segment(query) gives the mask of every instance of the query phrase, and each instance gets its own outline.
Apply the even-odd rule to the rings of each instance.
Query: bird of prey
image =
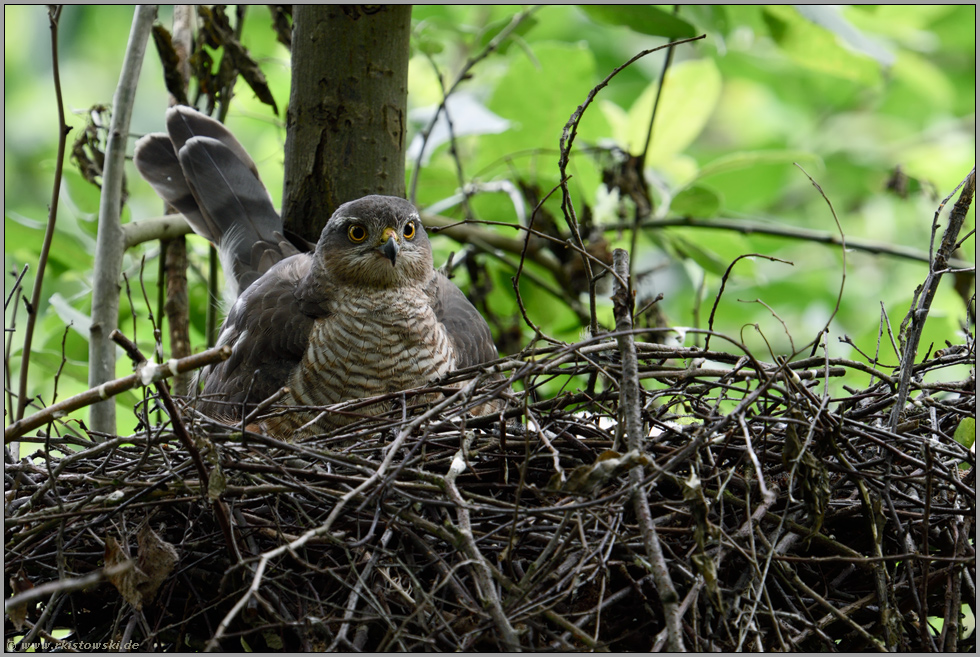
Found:
[[[202,412],[232,423],[284,386],[290,388],[283,404],[316,407],[424,386],[450,372],[496,359],[497,354],[487,323],[459,289],[434,267],[430,243],[416,208],[406,199],[371,195],[341,205],[328,220],[312,252],[304,252],[285,236],[282,223],[248,153],[222,124],[190,108],[180,106],[166,112],[167,133],[148,134],[137,142],[133,159],[139,171],[161,197],[186,217],[193,230],[216,244],[234,302],[220,332],[218,344],[232,347],[231,358],[203,371]],[[352,417],[306,409],[271,415],[260,425],[271,434],[287,437],[319,416],[316,426],[326,428],[347,424]],[[391,402],[356,411],[370,416],[390,409]]]

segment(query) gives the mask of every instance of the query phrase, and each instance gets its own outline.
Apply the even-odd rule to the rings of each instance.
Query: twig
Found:
[[[517,651],[520,647],[517,634],[504,611],[494,582],[492,570],[485,557],[480,551],[474,539],[473,531],[467,506],[456,485],[456,477],[466,469],[466,454],[473,436],[470,432],[464,439],[461,448],[453,458],[449,471],[443,479],[448,497],[455,507],[463,549],[476,566],[473,570],[484,607],[489,607],[489,613],[501,635],[504,645],[508,651]]]
[[[160,648],[173,630],[204,646],[234,603],[246,597],[220,642],[280,635],[286,648],[310,649],[349,618],[351,625],[339,646],[378,650],[505,648],[500,619],[510,624],[522,649],[667,647],[668,627],[654,576],[644,515],[629,497],[643,491],[671,578],[684,577],[684,597],[676,606],[687,648],[738,649],[873,649],[867,635],[887,646],[874,570],[909,561],[913,565],[888,582],[890,613],[907,613],[918,602],[928,616],[954,617],[958,584],[974,595],[975,558],[969,548],[976,488],[961,464],[973,464],[972,454],[946,434],[961,418],[974,416],[972,381],[931,385],[957,393],[942,399],[922,395],[923,407],[900,435],[880,428],[888,409],[866,410],[893,394],[877,377],[830,408],[786,370],[825,379],[831,360],[826,355],[785,364],[760,362],[749,354],[723,352],[643,343],[636,328],[568,345],[549,345],[488,367],[523,377],[525,390],[598,371],[611,378],[607,390],[593,394],[572,390],[536,402],[526,391],[512,394],[531,431],[459,414],[492,390],[475,388],[417,424],[403,409],[292,444],[219,423],[203,424],[230,482],[220,499],[234,501],[245,560],[232,564],[224,555],[216,515],[201,499],[206,485],[166,426],[100,441],[74,435],[24,439],[25,444],[41,445],[50,467],[33,457],[6,464],[8,523],[5,571],[16,591],[91,570],[91,560],[100,558],[105,526],[127,527],[149,516],[181,553],[181,567],[166,581],[159,601],[137,618],[109,586],[39,600],[45,612],[34,626],[80,629],[70,609],[103,607],[120,619],[89,635],[94,642],[130,630],[145,649]],[[600,455],[612,447],[616,403],[624,397],[619,335],[631,335],[639,374],[657,371],[665,359],[706,359],[734,366],[693,368],[638,394],[651,401],[640,418],[652,424],[641,481],[617,470],[594,495],[567,495],[549,485],[552,473],[604,463]],[[789,423],[812,430],[814,451],[829,468],[834,488],[822,534],[800,520],[799,502],[790,497],[780,452]],[[689,557],[696,548],[690,512],[674,482],[693,472],[704,482],[708,529],[717,530],[704,554],[717,566],[713,585],[708,571],[692,572]],[[898,519],[910,535],[913,553],[905,550],[892,523],[883,524],[879,552],[867,524],[869,515],[860,489],[877,492],[891,486]],[[970,339],[915,367],[930,372],[973,363]],[[901,628],[898,636],[911,650],[926,649],[919,632]],[[894,453],[894,474],[888,479],[877,446]],[[455,493],[451,497],[444,476],[457,454]],[[327,534],[303,536],[329,520],[341,502]],[[806,422],[786,415],[791,403],[808,414]],[[408,430],[411,435],[394,444],[379,437]],[[442,383],[420,394],[460,392]],[[707,610],[715,591],[720,591],[722,609]],[[387,550],[375,546],[382,532],[392,534]],[[863,423],[842,415],[857,404]],[[356,558],[369,543],[374,561]],[[951,645],[952,625],[936,647]],[[249,595],[264,554],[270,557]],[[929,440],[931,458],[922,458],[922,440]],[[823,597],[814,599],[793,577]],[[841,615],[864,626],[859,634]],[[494,586],[503,616],[493,609]],[[833,643],[826,632],[842,626]]]
[[[710,332],[714,327],[714,320],[717,309],[734,266],[743,258],[759,257],[767,259],[774,262],[779,262],[793,266],[792,262],[778,258],[761,254],[752,253],[740,255],[729,265],[722,277],[719,290],[715,297],[709,317],[708,327],[709,333],[705,339],[705,349],[709,349],[711,336]]]
[[[164,404],[176,434],[189,454],[201,480],[202,495],[210,499],[210,477],[211,473],[205,464],[199,450],[188,433],[177,408],[164,382],[164,377],[156,378],[153,382]],[[229,512],[223,501],[218,497],[210,500],[219,524],[222,530],[232,562],[237,563],[241,561],[241,557],[231,524]],[[124,349],[134,363],[137,373],[143,376],[143,370],[150,369],[152,374],[160,369],[156,366],[150,366],[136,345],[116,329],[109,337]],[[221,355],[225,354],[228,347],[225,345],[217,350]]]
[[[70,128],[66,125],[60,77],[60,66],[58,46],[58,30],[60,17],[63,7],[59,5],[49,6],[49,25],[51,32],[52,70],[58,115],[58,143],[52,192],[47,222],[28,311],[21,363],[16,414],[13,419],[17,421],[22,420],[28,402],[27,391],[29,367],[32,354],[32,342],[41,300],[42,284],[55,229],[63,172],[64,159],[67,137]]]
[[[135,564],[131,561],[127,561],[103,568],[81,577],[62,580],[56,580],[44,583],[12,596],[4,601],[5,613],[10,613],[11,609],[33,603],[53,594],[62,594],[84,589],[100,582],[109,577],[121,574],[133,569]]]
[[[621,71],[652,52],[705,38],[705,34],[697,37],[671,42],[662,46],[642,51],[623,64],[617,67],[589,92],[585,100],[571,115],[562,132],[559,143],[560,148],[559,167],[562,195],[562,210],[574,240],[581,253],[588,252],[578,229],[578,223],[567,182],[569,178],[567,171],[570,154],[579,124],[585,111],[602,89]],[[583,264],[589,281],[590,291],[590,330],[593,335],[599,334],[596,312],[595,279],[589,259],[583,256]]]
[[[11,356],[19,306],[19,302],[14,304],[11,310],[9,326],[5,325],[6,334],[4,356],[4,377],[6,398],[5,419],[14,420],[15,405],[13,401],[13,388],[11,377]],[[4,307],[5,311],[10,307],[11,300],[19,297],[23,279],[29,269],[26,263],[22,268],[20,274],[16,276],[5,299]],[[11,445],[12,453],[17,453],[16,445]],[[13,277],[16,270],[10,272]]]
[[[522,316],[525,322],[535,333],[536,338],[544,333],[533,323],[529,317],[520,292],[519,286],[531,241],[533,227],[535,216],[544,204],[554,193],[559,188],[556,186],[551,189],[538,203],[532,210],[529,216],[527,229],[520,253],[520,257],[515,274],[512,278],[512,284],[515,294],[515,298]]]
[[[160,247],[159,306],[158,313],[161,323],[167,322],[171,357],[182,358],[191,354],[189,327],[189,312],[187,282],[187,244],[184,236],[160,241]],[[171,42],[175,68],[180,81],[179,87],[174,79],[170,83],[175,87],[169,97],[170,107],[186,101],[191,72],[190,59],[193,48],[193,36],[194,14],[193,5],[181,5],[174,6]],[[192,384],[189,375],[180,375],[173,380],[173,390],[182,395],[189,393]],[[164,203],[165,211],[173,211],[169,204]],[[213,301],[209,294],[208,306],[209,312]],[[207,345],[212,348],[214,342]]]
[[[193,233],[192,229],[181,214],[167,214],[163,216],[128,222],[121,227],[124,248],[128,249],[146,242],[158,240],[167,240]]]
[[[448,88],[443,88],[443,98],[429,123],[421,132],[423,140],[418,159],[413,168],[409,188],[408,199],[414,203],[421,165],[422,158],[428,138],[436,124],[441,112],[445,111],[445,106],[448,98],[464,80],[468,79],[470,70],[477,64],[495,51],[517,28],[523,21],[539,9],[539,5],[523,9],[512,17],[510,22],[477,54],[468,58]]]
[[[630,239],[630,252],[635,254],[640,232],[639,225],[642,221],[650,216],[652,209],[650,195],[646,179],[643,173],[654,131],[655,121],[667,75],[673,60],[675,49],[671,46],[667,51],[658,81],[647,131],[642,150],[636,161],[636,169],[639,173],[638,184],[642,193],[633,194],[634,206],[634,217]],[[678,15],[680,6],[675,4],[673,8],[673,15]],[[632,261],[629,274],[633,274]]]
[[[638,169],[643,172],[653,134],[655,121],[662,91],[675,51],[672,43],[666,54],[660,77],[658,82],[645,141],[639,158]],[[680,5],[674,5],[673,14],[677,15]]]
[[[625,281],[629,281],[629,255],[624,249],[615,249],[613,255],[613,266],[616,274],[613,301],[622,366],[621,392],[620,405],[626,426],[627,442],[630,451],[640,454],[644,452],[640,388],[638,373],[637,355],[630,330],[632,326],[633,292]],[[668,649],[673,652],[686,652],[682,630],[682,617],[679,611],[679,597],[671,578],[656,529],[652,520],[648,499],[641,484],[644,469],[639,464],[629,471],[633,503],[650,567],[664,611],[668,635]]]
[[[362,483],[342,496],[323,523],[290,542],[262,554],[256,567],[249,587],[223,619],[206,647],[207,652],[218,648],[220,639],[224,636],[233,620],[241,611],[249,600],[257,593],[270,560],[284,553],[295,551],[313,539],[327,534],[350,501],[384,478],[401,446],[418,426],[462,397],[468,396],[476,386],[479,379],[474,379],[469,385],[447,398],[413,421],[399,433],[398,437],[388,447],[386,456],[376,471]]]
[[[844,292],[847,266],[847,246],[845,239],[844,232],[832,203],[822,188],[799,164],[795,163],[797,167],[804,173],[823,198],[829,209],[838,231],[840,240],[842,264],[840,284],[835,306],[824,326],[810,344],[800,348],[804,351],[808,346],[812,345],[811,357],[815,353],[824,335],[829,329],[832,321],[839,311]]]
[[[931,305],[939,286],[940,281],[948,266],[960,232],[976,191],[976,172],[975,167],[960,185],[964,188],[949,215],[949,220],[938,249],[920,293],[913,300],[912,306],[903,324],[903,329],[908,326],[908,332],[900,331],[904,340],[897,397],[889,419],[889,427],[894,433],[899,423],[908,397],[915,358],[921,337]],[[934,231],[938,228],[939,218],[945,205],[955,192],[955,189],[937,208],[933,222]]]
[[[654,229],[676,227],[696,228],[737,232],[745,235],[760,234],[838,246],[842,246],[841,235],[824,231],[764,223],[741,218],[731,219],[723,217],[704,219],[686,217],[680,218],[648,219],[638,224],[641,229]],[[846,243],[848,249],[926,263],[930,262],[929,253],[915,248],[863,239],[848,237]],[[604,232],[618,232],[632,228],[634,224],[630,222],[618,222],[601,225]],[[972,268],[972,264],[961,259],[954,258],[949,261],[950,266],[958,268]]]
[[[289,387],[282,387],[277,391],[259,404],[247,415],[243,418],[242,423],[243,429],[264,412],[278,402],[290,392]]]
[[[169,361],[165,364],[144,367],[137,373],[108,382],[62,401],[46,408],[5,428],[5,443],[15,440],[26,433],[47,423],[61,418],[71,412],[112,397],[140,385],[145,385],[165,379],[178,373],[192,370],[227,359],[231,354],[230,346],[225,346],[196,354],[183,359]]]
[[[379,559],[393,536],[391,529],[387,529],[382,536],[378,549],[373,550],[368,561],[358,575],[356,583],[349,593],[342,624],[333,641],[327,649],[327,652],[334,652],[338,650],[342,642],[347,642],[347,635],[351,624],[354,619],[358,601],[362,594],[362,590],[368,582],[369,575],[376,570]]]

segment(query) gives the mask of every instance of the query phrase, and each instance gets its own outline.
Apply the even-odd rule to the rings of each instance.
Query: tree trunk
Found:
[[[405,197],[405,138],[411,5],[365,7],[345,5],[297,5],[294,10],[294,32],[292,42],[292,83],[288,110],[285,152],[285,177],[282,212],[286,228],[314,242],[326,221],[340,204],[372,193]]]

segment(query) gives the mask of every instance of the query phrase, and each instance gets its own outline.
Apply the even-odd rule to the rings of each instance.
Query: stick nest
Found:
[[[670,648],[670,623],[687,649],[826,651],[973,649],[975,636],[961,637],[961,605],[975,609],[975,456],[953,437],[975,416],[975,347],[955,345],[916,365],[910,402],[891,429],[895,380],[865,364],[813,358],[786,365],[701,349],[636,343],[643,436],[628,437],[620,406],[621,356],[609,335],[570,346],[555,346],[496,364],[509,384],[481,374],[482,387],[447,388],[437,411],[413,407],[411,395],[393,400],[391,413],[291,443],[213,423],[186,407],[180,415],[209,474],[204,482],[157,399],[148,394],[134,435],[87,438],[67,433],[26,438],[38,451],[5,469],[6,638],[52,639],[49,627],[78,642],[136,641],[141,650],[484,650],[642,650]],[[858,372],[870,386],[839,399],[829,397],[826,380]],[[474,419],[465,412],[494,396],[508,398],[505,411]]]

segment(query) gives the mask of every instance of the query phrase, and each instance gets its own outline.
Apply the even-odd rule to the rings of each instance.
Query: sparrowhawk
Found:
[[[291,390],[282,403],[308,407],[325,405],[423,386],[454,370],[493,360],[497,354],[487,323],[457,287],[434,268],[431,247],[417,209],[406,199],[371,195],[341,205],[328,220],[312,253],[303,252],[304,243],[284,237],[283,225],[249,155],[222,124],[188,107],[177,107],[167,111],[167,134],[148,134],[136,144],[134,160],[139,171],[161,197],[183,214],[196,232],[216,244],[234,302],[220,332],[218,344],[232,346],[231,358],[200,373],[204,383],[201,410],[210,416],[233,421],[284,386]],[[319,415],[308,410],[274,414],[263,422],[263,428],[276,435],[287,436]],[[349,416],[327,414],[319,424],[334,427],[349,422]],[[390,407],[390,403],[357,410],[359,414],[375,414]]]

